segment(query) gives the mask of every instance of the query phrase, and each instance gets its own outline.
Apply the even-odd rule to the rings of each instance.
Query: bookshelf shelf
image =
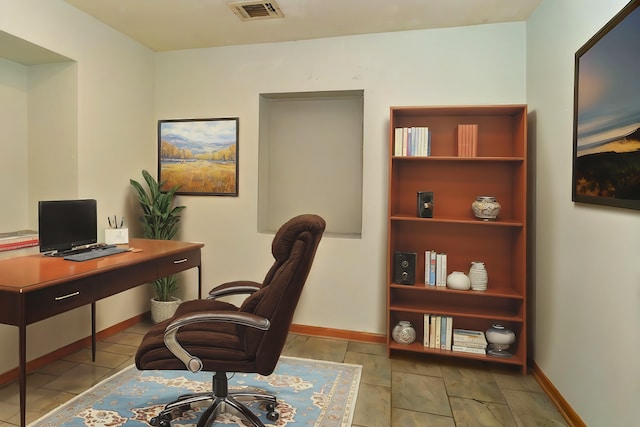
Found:
[[[457,357],[519,366],[524,374],[527,367],[527,253],[527,158],[526,131],[527,109],[525,105],[498,106],[424,107],[390,107],[389,158],[387,304],[388,352],[409,351],[446,357]],[[516,332],[516,343],[511,347],[512,357],[502,358],[430,348],[422,344],[424,314],[447,316],[453,318],[453,327],[483,331],[497,322]],[[468,272],[472,260],[485,262],[489,278],[487,291],[468,291],[452,290],[445,287],[425,285],[425,250],[447,254],[447,273],[454,271]],[[397,128],[419,128],[428,128],[430,144],[428,156],[412,156],[396,155]],[[394,283],[394,256],[396,252],[416,252],[415,283],[411,285]],[[478,221],[471,209],[471,203],[480,195],[494,196],[501,203],[501,210],[496,221]],[[458,157],[458,128],[459,124],[477,124],[475,157]],[[391,329],[400,320],[410,320],[419,338],[411,345],[398,344],[391,339]],[[432,218],[421,218],[417,212],[417,192],[433,192]]]
[[[527,363],[516,355],[510,358],[499,358],[488,356],[446,350],[427,348],[417,341],[411,344],[400,344],[393,342],[389,345],[391,350],[416,352],[418,353],[422,353],[438,357],[455,357],[467,359],[471,359],[485,362],[515,365],[521,366]]]

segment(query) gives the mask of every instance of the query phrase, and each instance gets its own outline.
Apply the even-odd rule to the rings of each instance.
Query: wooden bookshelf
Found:
[[[387,339],[389,351],[408,351],[471,359],[519,366],[525,374],[527,367],[526,305],[527,289],[527,145],[526,137],[527,109],[525,105],[430,107],[394,107],[390,108],[389,145],[389,181],[387,295]],[[513,357],[501,358],[426,348],[422,344],[424,314],[453,316],[453,327],[485,331],[493,323],[500,323],[516,332],[516,342],[510,348]],[[425,270],[424,253],[427,249],[447,253],[447,272],[460,271],[468,273],[472,260],[485,262],[489,278],[487,291],[461,291],[425,285]],[[394,156],[397,127],[428,127],[430,135],[430,155],[420,157]],[[414,285],[395,284],[393,259],[395,251],[417,252],[416,280]],[[483,221],[475,218],[470,204],[481,195],[496,197],[501,206],[500,213],[495,221]],[[475,157],[458,156],[458,124],[477,124],[477,144]],[[417,341],[409,345],[397,344],[391,337],[391,329],[400,320],[409,320],[416,330]],[[431,191],[434,195],[433,218],[422,218],[417,216],[417,195],[418,191]]]

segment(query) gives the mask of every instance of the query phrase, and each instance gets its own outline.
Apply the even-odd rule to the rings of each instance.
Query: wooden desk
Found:
[[[24,427],[26,423],[26,326],[36,322],[87,304],[91,304],[91,319],[93,356],[95,360],[95,301],[110,296],[169,275],[195,267],[198,267],[198,298],[201,298],[201,249],[204,245],[199,243],[138,239],[131,239],[129,246],[143,250],[139,252],[127,252],[82,262],[67,261],[61,258],[32,255],[8,259],[0,260],[0,323],[17,326],[19,331],[20,425]]]

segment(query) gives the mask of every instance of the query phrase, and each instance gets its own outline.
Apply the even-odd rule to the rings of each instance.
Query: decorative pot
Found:
[[[414,342],[416,338],[416,333],[414,329],[409,321],[399,321],[397,325],[393,327],[392,333],[392,337],[397,343],[402,344],[410,344]]]
[[[448,275],[446,281],[446,286],[451,289],[458,290],[468,290],[471,286],[471,282],[469,277],[465,273],[458,271],[454,271]]]
[[[156,324],[168,319],[172,317],[182,301],[176,297],[172,297],[172,301],[159,301],[155,298],[151,298],[151,318],[153,323]]]
[[[488,279],[488,275],[483,262],[477,261],[472,261],[471,266],[469,272],[470,285],[472,290],[477,291],[484,291],[487,289]]]
[[[489,196],[478,196],[471,206],[474,214],[477,218],[486,221],[491,220],[495,220],[501,209],[501,205],[497,201],[495,197]]]
[[[486,339],[489,344],[487,354],[496,357],[511,357],[512,354],[506,350],[515,342],[515,333],[502,325],[495,323],[485,332]]]

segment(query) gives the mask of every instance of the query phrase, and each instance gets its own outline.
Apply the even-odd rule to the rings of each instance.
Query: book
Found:
[[[430,261],[430,270],[429,285],[434,286],[435,286],[436,282],[436,269],[437,253],[435,250],[431,250],[430,253],[431,258]]]
[[[440,348],[441,330],[441,324],[442,316],[438,315],[437,314],[435,321],[435,337],[432,348]]]
[[[430,272],[431,278],[429,284],[442,287],[446,286],[447,270],[447,254],[443,253],[435,253],[435,267],[432,262],[430,268]],[[433,258],[435,251],[430,251]]]
[[[430,335],[430,322],[431,318],[430,314],[424,314],[423,317],[423,346],[425,347],[429,347]]]
[[[453,339],[454,343],[461,343],[480,344],[486,346],[487,344],[486,338],[484,332],[480,331],[455,328],[457,329],[453,329]]]
[[[399,127],[394,129],[394,151],[393,155],[396,156],[402,156],[402,141],[403,129]]]
[[[38,232],[34,230],[21,230],[13,232],[0,233],[0,244],[20,242],[26,241],[30,241],[38,238]]]
[[[424,281],[425,285],[429,285],[430,271],[430,267],[431,263],[430,261],[431,255],[431,251],[427,250],[428,251],[425,251],[425,277]]]
[[[435,335],[436,321],[436,317],[438,316],[432,315],[431,314],[430,323],[430,332],[429,347],[431,348],[435,348],[435,339],[436,333]]]
[[[468,347],[468,346],[453,345],[451,350],[453,351],[460,352],[471,353],[475,354],[486,355],[486,350],[481,348]]]
[[[37,231],[33,230],[18,230],[20,231],[0,233],[0,252],[13,250],[23,248],[37,246],[39,243],[39,236]]]
[[[457,341],[454,339],[451,345],[455,345],[469,347],[485,349],[487,348],[487,345],[485,344],[469,342],[461,341]]]
[[[451,350],[452,346],[453,334],[453,320],[452,316],[447,316],[446,329],[445,349],[447,350]]]
[[[445,348],[446,350],[446,336],[448,317],[446,316],[441,316],[441,322],[440,335],[439,348],[444,350]]]
[[[14,250],[31,247],[38,246],[40,240],[36,239],[22,241],[18,242],[0,243],[0,252]]]

